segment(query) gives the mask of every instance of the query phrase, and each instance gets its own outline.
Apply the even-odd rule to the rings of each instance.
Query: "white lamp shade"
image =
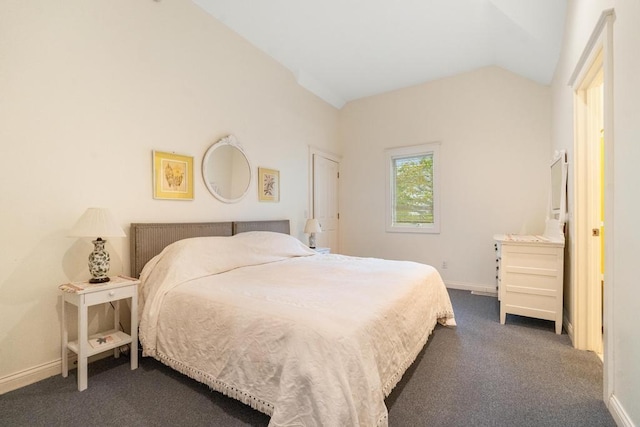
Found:
[[[122,228],[120,227],[108,208],[89,208],[79,219],[69,233],[69,237],[89,237],[93,238],[102,237],[127,237]]]
[[[322,230],[319,221],[316,219],[308,219],[306,222],[304,232],[308,234],[313,233],[318,233],[322,232]]]

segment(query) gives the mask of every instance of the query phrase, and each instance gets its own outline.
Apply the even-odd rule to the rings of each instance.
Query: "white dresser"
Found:
[[[563,308],[564,238],[553,238],[542,236],[514,235],[494,235],[496,242],[497,263],[498,297],[500,301],[500,323],[505,324],[507,314],[513,314],[555,321],[555,328],[557,335],[562,333]]]

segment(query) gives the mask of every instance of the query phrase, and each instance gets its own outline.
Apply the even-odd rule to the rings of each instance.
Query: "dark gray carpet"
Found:
[[[458,328],[437,327],[425,348],[386,401],[389,412],[389,426],[616,426],[602,401],[602,365],[595,354],[573,349],[566,334],[556,336],[553,323],[510,315],[505,326],[498,323],[499,306],[495,298],[473,295],[465,291],[449,290],[458,322]],[[89,365],[89,389],[77,392],[75,370],[66,379],[56,376],[0,396],[0,426],[267,426],[269,418],[232,399],[227,398],[149,358],[140,359],[140,369],[130,371],[127,357],[105,359]]]

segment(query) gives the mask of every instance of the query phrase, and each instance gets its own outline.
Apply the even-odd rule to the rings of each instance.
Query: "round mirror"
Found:
[[[206,186],[213,196],[226,203],[232,203],[237,202],[242,199],[249,189],[252,177],[251,167],[247,157],[233,135],[229,135],[216,143],[209,148],[205,154],[202,167],[203,177]]]

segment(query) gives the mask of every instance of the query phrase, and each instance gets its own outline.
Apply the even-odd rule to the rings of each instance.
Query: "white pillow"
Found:
[[[290,257],[314,255],[316,252],[309,248],[296,238],[287,234],[264,231],[253,231],[249,232],[240,233],[234,236],[233,239],[244,243],[248,252],[252,254],[270,255],[272,256],[286,258]]]
[[[154,276],[155,281],[163,281],[180,282],[212,274],[217,274],[240,267],[267,263],[293,257],[315,255],[314,251],[292,236],[280,233],[259,231],[241,233],[231,237],[199,237],[180,240],[168,245],[162,252],[147,263],[141,274],[141,281],[145,282],[146,277]]]

